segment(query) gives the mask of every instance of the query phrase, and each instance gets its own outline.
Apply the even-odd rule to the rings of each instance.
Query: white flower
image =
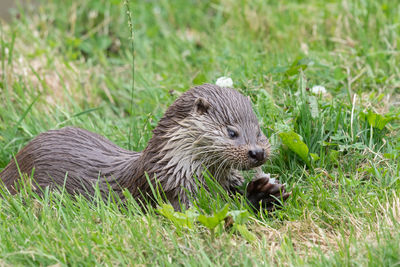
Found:
[[[326,94],[327,92],[325,87],[320,85],[315,85],[317,86],[313,86],[311,90],[312,93],[315,94],[319,95],[320,94]]]
[[[218,78],[216,82],[216,86],[217,85],[221,87],[231,87],[233,86],[233,82],[231,78],[230,77],[226,77],[225,76]]]
[[[91,10],[88,15],[89,19],[94,19],[98,16],[98,12],[95,10]]]

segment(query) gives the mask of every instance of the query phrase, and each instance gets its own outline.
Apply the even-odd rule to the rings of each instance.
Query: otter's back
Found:
[[[30,175],[34,169],[34,179],[39,186],[43,187],[56,185],[61,186],[65,185],[66,190],[72,193],[87,193],[92,194],[94,190],[93,187],[97,182],[102,193],[106,193],[110,185],[114,190],[118,190],[125,185],[122,183],[129,177],[121,177],[127,174],[132,165],[139,157],[141,153],[126,150],[119,147],[100,135],[79,128],[68,127],[58,130],[52,130],[41,134],[34,139],[16,155],[16,159],[19,168],[21,172]],[[13,159],[0,174],[1,179],[10,192],[15,193],[14,186],[16,180],[20,178],[17,166]],[[118,184],[115,180],[120,179]]]

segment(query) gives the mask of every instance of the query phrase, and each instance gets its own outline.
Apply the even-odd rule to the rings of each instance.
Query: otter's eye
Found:
[[[231,128],[227,128],[227,130],[229,137],[233,139],[238,137],[238,132],[234,130]]]

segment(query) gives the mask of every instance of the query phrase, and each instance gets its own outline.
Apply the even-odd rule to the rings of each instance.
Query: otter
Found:
[[[34,184],[42,188],[46,187],[57,188],[64,186],[67,192],[73,194],[93,195],[97,185],[103,198],[109,195],[110,189],[123,198],[122,189],[127,189],[136,199],[151,198],[153,189],[160,186],[165,196],[175,209],[179,210],[181,205],[188,207],[192,204],[189,194],[195,196],[201,184],[205,185],[205,170],[228,192],[235,194],[246,181],[239,171],[259,168],[256,176],[248,185],[244,193],[249,203],[257,210],[261,207],[271,210],[278,199],[285,200],[291,195],[285,191],[284,185],[276,182],[271,182],[268,176],[262,172],[260,166],[266,162],[270,153],[270,143],[261,130],[249,99],[234,89],[205,84],[193,88],[182,94],[168,109],[153,131],[153,135],[145,149],[141,152],[129,151],[119,147],[100,135],[78,128],[68,127],[56,130],[51,130],[40,134],[25,146],[5,168],[0,174],[0,178],[10,193],[14,194],[18,191],[16,185],[22,174],[33,174]]]

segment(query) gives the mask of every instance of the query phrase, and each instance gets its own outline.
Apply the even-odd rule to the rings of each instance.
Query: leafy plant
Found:
[[[198,214],[195,210],[191,209],[186,210],[184,213],[175,211],[173,207],[169,204],[162,203],[161,206],[156,209],[158,213],[159,213],[168,219],[179,229],[185,228],[192,229],[193,229],[194,223],[196,219],[199,215]]]
[[[362,118],[366,119],[368,123],[371,127],[376,128],[380,130],[383,130],[388,123],[397,119],[398,121],[399,117],[398,115],[388,114],[380,114],[376,113],[369,109],[367,113],[361,113],[361,118]]]
[[[232,226],[232,230],[237,232],[241,234],[247,241],[251,242],[257,239],[256,238],[255,235],[248,230],[245,224],[249,219],[250,213],[246,210],[233,210],[229,211],[229,204],[225,204],[223,208],[218,211],[215,211],[212,215],[200,214],[193,208],[188,209],[184,213],[177,211],[169,204],[164,203],[155,210],[159,213],[170,220],[177,229],[181,230],[185,228],[189,229],[193,229],[195,221],[197,221],[204,226],[210,231],[211,235],[211,240],[215,240],[215,229],[219,226],[221,227],[224,222],[229,222],[227,226]]]
[[[302,141],[301,136],[294,132],[295,131],[289,131],[291,132],[286,132],[278,133],[282,140],[282,143],[287,146],[290,150],[297,154],[306,164],[310,166],[309,155],[309,150],[306,144]]]

